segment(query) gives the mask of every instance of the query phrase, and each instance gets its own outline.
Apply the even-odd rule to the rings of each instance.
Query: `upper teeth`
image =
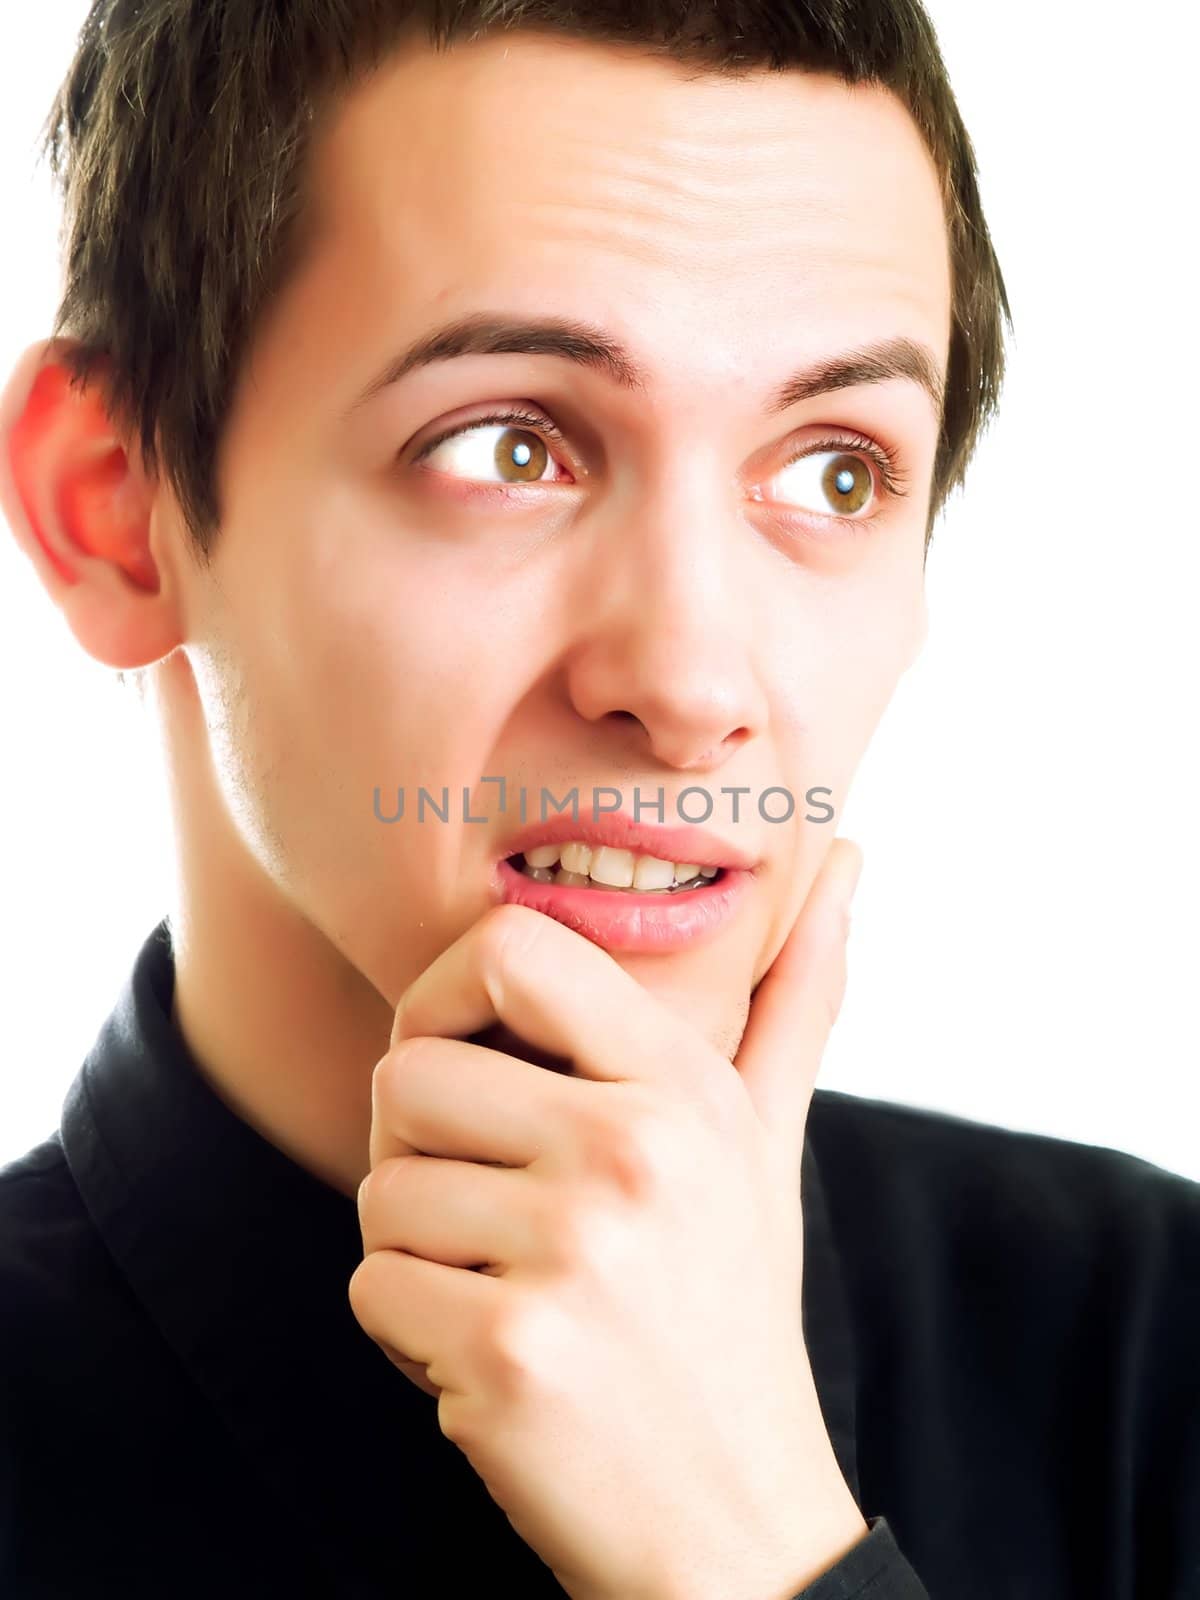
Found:
[[[566,872],[589,877],[594,881],[610,887],[649,890],[670,888],[673,883],[685,883],[699,876],[714,878],[719,868],[687,863],[676,863],[622,849],[605,846],[593,847],[581,842],[571,842],[563,845],[549,844],[532,848],[524,853],[525,865],[532,869],[549,869],[558,864]]]

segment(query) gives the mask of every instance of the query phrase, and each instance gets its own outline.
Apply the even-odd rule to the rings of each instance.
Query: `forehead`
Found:
[[[925,340],[944,358],[949,336],[951,273],[938,175],[909,112],[888,90],[792,70],[723,77],[640,55],[636,49],[520,31],[438,51],[412,44],[389,59],[340,103],[313,150],[310,198],[320,222],[299,290],[307,325],[335,335],[344,362],[350,350],[377,360],[382,342],[410,334],[417,323],[486,305],[583,315],[620,330],[667,387],[764,368],[787,328],[790,355],[904,333]]]

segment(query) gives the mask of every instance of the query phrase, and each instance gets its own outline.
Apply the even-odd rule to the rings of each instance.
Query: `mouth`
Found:
[[[612,952],[663,953],[703,941],[725,929],[744,900],[754,874],[748,869],[671,862],[626,851],[569,844],[562,847],[546,845],[505,857],[497,864],[496,898],[503,902],[522,904],[542,912]]]
[[[561,846],[549,844],[507,857],[507,864],[534,882],[632,895],[667,896],[696,890],[721,879],[726,869],[694,863],[678,863],[624,849],[604,846],[594,847],[582,842],[569,842]]]

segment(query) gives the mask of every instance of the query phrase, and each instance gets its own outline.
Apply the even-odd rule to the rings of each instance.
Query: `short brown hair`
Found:
[[[877,82],[897,94],[914,119],[940,175],[953,281],[952,324],[942,426],[933,471],[925,548],[945,499],[963,480],[978,437],[997,407],[1005,360],[1001,314],[1013,327],[1006,291],[980,203],[974,152],[951,90],[934,29],[917,0],[370,0],[95,0],[43,130],[43,147],[63,194],[63,291],[51,335],[80,341],[61,356],[75,386],[91,378],[98,357],[106,358],[105,395],[112,422],[139,446],[146,469],[171,483],[198,559],[208,561],[220,523],[215,456],[235,384],[260,313],[305,251],[305,155],[331,107],[359,78],[415,34],[436,50],[501,29],[525,28],[605,43],[630,43],[699,70],[739,75],[762,67],[838,74],[848,85]]]

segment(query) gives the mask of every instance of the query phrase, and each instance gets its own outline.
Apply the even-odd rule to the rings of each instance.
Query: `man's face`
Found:
[[[714,797],[708,829],[759,863],[736,914],[707,937],[666,953],[615,956],[731,1055],[741,1034],[749,993],[779,949],[838,826],[803,795],[822,785],[839,816],[854,767],[924,631],[923,544],[938,425],[930,395],[905,378],[840,390],[769,413],[767,399],[800,367],[899,335],[926,346],[944,371],[950,329],[950,265],[936,172],[905,109],[886,92],[792,72],[725,81],[583,42],[518,33],[438,54],[419,47],[395,58],[348,100],[317,147],[314,179],[322,226],[310,258],[261,325],[220,454],[221,528],[210,573],[187,569],[186,647],[223,794],[245,843],[299,911],[389,1000],[493,903],[496,863],[521,825],[515,794],[524,784],[534,820],[542,787],[589,802],[595,785],[653,799],[662,786],[670,825],[680,790],[698,785]],[[641,391],[558,354],[476,354],[418,367],[353,410],[355,399],[392,358],[437,326],[480,311],[526,320],[556,316],[585,321],[625,347],[646,373]],[[892,454],[909,493],[892,495],[856,435]],[[766,822],[756,798],[775,785],[796,798],[790,822]],[[416,819],[418,785],[450,798],[450,820]],[[544,420],[544,431],[478,420],[514,408]],[[436,434],[477,424],[416,462]],[[484,775],[506,776],[505,814]],[[736,824],[726,786],[748,787]]]

